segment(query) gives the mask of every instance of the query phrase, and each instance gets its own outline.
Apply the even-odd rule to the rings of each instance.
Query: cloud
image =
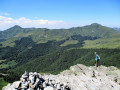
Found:
[[[4,15],[10,15],[8,13],[4,13]]]
[[[23,17],[16,19],[14,19],[10,17],[0,16],[0,30],[4,30],[9,28],[15,25],[18,25],[25,28],[35,27],[36,28],[52,28],[50,29],[55,28],[67,28],[72,26],[68,23],[64,21],[60,20],[50,20],[52,21],[46,20],[42,20],[36,19],[38,20],[32,20],[28,18]]]
[[[6,15],[6,16],[10,14],[8,13],[0,12],[0,15]]]

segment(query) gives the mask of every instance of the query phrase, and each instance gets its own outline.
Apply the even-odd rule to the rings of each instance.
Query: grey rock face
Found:
[[[2,88],[2,90],[17,90],[12,86],[10,85],[12,84],[8,84],[8,85]]]
[[[15,82],[11,85],[9,84],[1,89],[4,90],[13,90],[17,89],[36,90],[120,90],[120,70],[118,68],[111,66],[112,67],[99,66],[96,70],[96,67],[92,66],[88,67],[84,65],[80,64],[76,64],[78,65],[72,66],[71,65],[70,70],[66,70],[57,75],[46,75],[48,74],[40,75],[40,74],[35,72],[35,73],[30,72],[29,75],[25,73],[22,76],[20,80]]]

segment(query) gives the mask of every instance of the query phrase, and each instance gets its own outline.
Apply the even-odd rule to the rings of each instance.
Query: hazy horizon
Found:
[[[44,27],[44,28],[49,29],[68,29],[72,28],[81,27],[87,26],[88,25],[85,25],[81,26],[73,26],[66,28],[48,28]],[[23,27],[19,25],[14,25],[6,29],[5,30],[12,28],[16,26],[20,26],[22,28],[43,28],[41,27]],[[105,27],[114,28],[120,28],[120,27],[111,27],[107,26]],[[90,23],[92,24],[87,24],[90,25],[95,23]],[[100,24],[100,25],[105,26],[105,25]],[[4,31],[4,30],[0,30],[0,31]],[[98,22],[97,24],[99,24]]]

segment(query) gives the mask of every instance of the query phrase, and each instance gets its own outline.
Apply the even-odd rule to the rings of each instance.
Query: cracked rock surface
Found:
[[[74,66],[71,66],[69,70],[66,70],[57,75],[46,75],[48,74],[40,75],[39,73],[35,72],[28,72],[30,73],[25,72],[21,77],[19,81],[16,81],[11,84],[9,84],[1,89],[4,90],[120,90],[120,70],[117,68],[112,66],[108,67],[102,66],[102,65],[98,67],[97,68],[93,66],[88,66],[90,67],[80,64],[78,64]]]

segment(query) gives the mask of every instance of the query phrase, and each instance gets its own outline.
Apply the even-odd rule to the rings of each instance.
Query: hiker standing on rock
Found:
[[[95,52],[95,66],[98,67],[98,63],[100,59],[99,54],[98,56],[97,52]]]

